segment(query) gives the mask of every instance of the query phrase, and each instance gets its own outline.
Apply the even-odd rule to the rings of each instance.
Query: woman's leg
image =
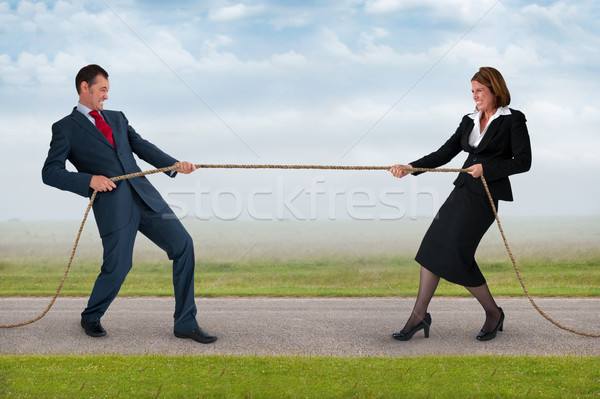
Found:
[[[411,314],[406,324],[402,330],[405,333],[411,330],[423,320],[427,313],[428,306],[434,294],[440,279],[440,277],[421,266],[420,273],[420,283],[417,298]]]
[[[481,330],[484,332],[492,332],[498,324],[501,316],[501,312],[490,292],[486,283],[477,287],[465,287],[480,303],[484,309],[486,314],[486,320]]]

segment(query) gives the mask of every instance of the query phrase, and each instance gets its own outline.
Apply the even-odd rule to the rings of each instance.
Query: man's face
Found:
[[[100,74],[96,76],[95,82],[91,86],[84,82],[81,83],[81,89],[79,97],[79,102],[92,110],[101,111],[103,110],[103,102],[108,99],[109,83],[108,79]]]

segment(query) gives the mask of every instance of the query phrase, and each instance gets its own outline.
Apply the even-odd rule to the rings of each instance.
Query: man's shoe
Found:
[[[99,321],[97,322],[85,322],[81,321],[81,325],[88,336],[95,337],[101,337],[106,335],[106,331],[105,330],[102,326]]]
[[[208,333],[199,328],[193,330],[185,332],[180,332],[174,331],[174,335],[179,338],[189,338],[204,344],[208,344],[217,341],[217,336]]]

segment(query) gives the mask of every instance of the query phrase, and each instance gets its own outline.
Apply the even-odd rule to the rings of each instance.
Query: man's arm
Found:
[[[128,138],[132,151],[142,159],[158,168],[169,166],[179,166],[178,168],[172,171],[166,172],[170,177],[175,177],[177,173],[189,174],[195,171],[196,169],[195,165],[186,161],[181,162],[170,156],[148,141],[142,138],[129,123],[127,119],[123,113],[120,113],[126,122]]]
[[[55,123],[52,128],[52,139],[46,160],[42,169],[42,179],[44,183],[62,190],[67,190],[85,197],[90,196],[90,185],[93,175],[86,173],[73,172],[66,170],[65,165],[71,149],[70,143],[65,132],[60,129]]]
[[[149,163],[157,168],[161,168],[175,165],[179,161],[164,152],[155,145],[141,137],[129,123],[125,116],[121,111],[120,115],[123,119],[126,126],[129,144],[133,152],[141,159]],[[177,173],[169,171],[166,174],[174,178]]]

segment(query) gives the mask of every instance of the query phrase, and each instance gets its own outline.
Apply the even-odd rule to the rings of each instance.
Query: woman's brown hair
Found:
[[[496,97],[495,106],[496,108],[503,107],[510,105],[510,93],[503,77],[499,71],[491,67],[481,67],[477,73],[472,77],[471,81],[476,81],[488,87]]]

